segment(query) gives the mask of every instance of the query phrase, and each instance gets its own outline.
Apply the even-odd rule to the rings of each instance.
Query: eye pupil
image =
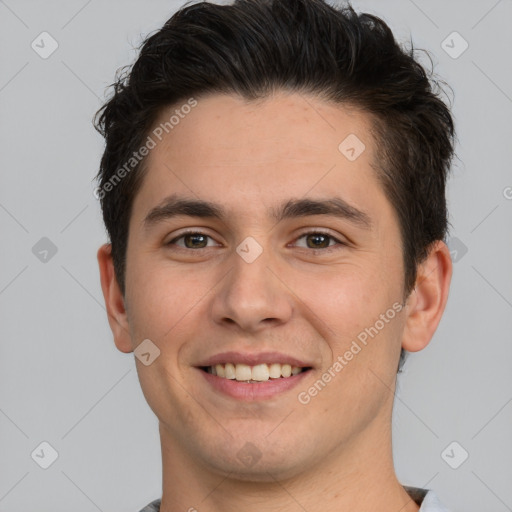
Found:
[[[206,236],[201,234],[195,233],[197,234],[192,233],[194,234],[187,234],[184,236],[185,246],[188,248],[197,248],[198,246],[199,245],[193,243],[191,244],[187,243],[192,239],[202,239],[203,242],[206,242]],[[204,245],[200,245],[200,247],[204,247]]]
[[[328,246],[329,244],[329,236],[321,234],[311,234],[313,235],[308,235],[308,240],[315,240],[315,242],[313,242],[313,248],[323,248]],[[316,243],[320,240],[320,244]],[[321,238],[322,240],[323,238],[323,244],[322,242]]]

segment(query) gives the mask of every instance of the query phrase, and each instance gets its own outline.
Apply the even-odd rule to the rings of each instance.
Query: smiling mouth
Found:
[[[310,367],[303,367],[293,366],[289,364],[272,363],[266,364],[260,364],[252,366],[245,364],[224,363],[226,364],[218,364],[211,366],[204,366],[199,368],[208,373],[224,379],[235,380],[239,382],[254,383],[259,383],[271,380],[285,379],[302,373],[311,369]]]

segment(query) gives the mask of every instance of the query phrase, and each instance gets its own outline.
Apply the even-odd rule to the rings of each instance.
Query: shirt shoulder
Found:
[[[433,490],[426,489],[414,487],[403,486],[406,491],[416,504],[420,505],[420,509],[419,512],[451,512],[447,507],[443,505]]]
[[[437,496],[432,490],[428,490],[423,501],[419,512],[451,512],[445,505],[441,503],[441,502]]]
[[[142,512],[159,512],[160,509],[161,499],[156,499],[139,511]]]
[[[417,504],[421,506],[419,512],[452,512],[442,504],[436,494],[431,490],[413,487],[404,486],[406,491]],[[159,512],[160,509],[161,499],[156,499],[139,511],[142,512]]]

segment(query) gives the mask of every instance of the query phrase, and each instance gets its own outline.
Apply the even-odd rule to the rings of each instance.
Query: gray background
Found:
[[[108,325],[99,282],[95,250],[106,240],[98,203],[92,193],[103,142],[90,123],[118,67],[132,62],[143,35],[158,28],[184,2],[162,1],[58,1],[0,0],[0,164],[1,168],[0,211],[1,246],[0,301],[1,348],[0,361],[0,512],[135,511],[161,494],[161,465],[157,421],[140,391],[133,354],[126,355],[116,350]],[[453,86],[459,142],[448,191],[452,227],[450,244],[456,263],[447,310],[431,344],[422,352],[411,354],[399,382],[393,425],[395,462],[401,483],[434,489],[454,511],[512,511],[512,342],[512,221],[512,127],[512,74],[510,69],[512,4],[510,0],[454,1],[398,0],[394,1],[354,1],[354,7],[383,16],[402,42],[412,34],[415,46],[432,52],[437,73]],[[58,42],[58,49],[44,60],[30,45],[45,30]],[[42,469],[31,455],[46,440],[59,454],[49,469]],[[447,39],[449,55],[441,44],[455,30],[468,42],[469,48],[455,59],[464,42],[457,36]],[[45,237],[51,240],[58,252],[44,256]],[[470,456],[461,465],[466,450]]]

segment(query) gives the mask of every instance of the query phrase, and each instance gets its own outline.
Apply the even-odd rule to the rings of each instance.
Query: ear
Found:
[[[115,345],[121,352],[128,353],[133,351],[124,299],[115,275],[113,262],[111,254],[111,244],[104,244],[99,249],[97,253],[100,275],[102,289],[107,311],[109,324],[113,333]]]
[[[402,347],[409,352],[418,352],[427,346],[439,324],[447,302],[453,267],[449,249],[444,242],[439,240],[434,243],[426,260],[418,266],[415,287],[406,301],[406,322],[402,342]]]

